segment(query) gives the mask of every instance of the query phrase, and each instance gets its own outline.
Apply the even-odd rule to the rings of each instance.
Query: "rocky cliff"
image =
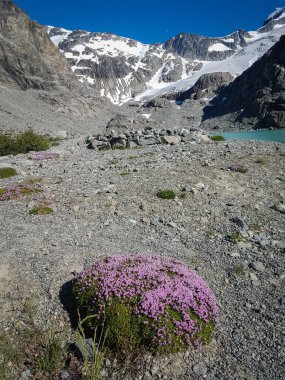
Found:
[[[26,14],[9,0],[0,0],[0,82],[12,84],[23,89],[33,88],[36,89],[47,89],[61,86],[68,87],[75,83],[74,78],[66,59],[51,42],[44,28],[35,22],[30,20]]]
[[[95,126],[101,124],[112,112],[113,107],[107,99],[99,98],[90,86],[83,86],[72,72],[70,66],[65,57],[52,42],[46,33],[46,29],[30,19],[24,12],[9,0],[0,0],[0,85],[0,131],[9,129],[17,130],[29,127],[39,130],[55,130],[59,128],[75,131],[91,123]],[[79,123],[80,119],[85,121]]]
[[[225,88],[221,90],[219,94],[204,111],[204,125],[214,125],[221,121],[223,124],[227,118],[229,124],[236,124],[251,125],[255,128],[285,128],[285,36],[282,36],[279,42],[274,45],[268,52],[241,75]]]

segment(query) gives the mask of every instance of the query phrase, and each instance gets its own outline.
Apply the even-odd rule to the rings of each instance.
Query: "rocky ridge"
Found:
[[[134,40],[106,33],[95,33],[79,30],[73,31],[52,27],[47,27],[48,34],[52,40],[66,56],[74,72],[81,82],[89,83],[100,95],[107,97],[116,104],[124,103],[134,98],[138,100],[156,97],[166,93],[185,91],[198,80],[202,74],[221,71],[239,74],[249,66],[272,46],[284,32],[285,16],[284,8],[278,13],[268,18],[266,25],[256,31],[250,32],[239,30],[227,36],[219,38],[211,38],[193,34],[182,33],[161,44],[146,45]]]
[[[237,124],[245,126],[249,124],[255,129],[262,128],[285,128],[285,36],[282,36],[279,42],[274,45],[271,49],[247,70],[226,87],[220,90],[218,94],[204,110],[204,125],[206,129],[220,122],[223,126],[231,124]]]

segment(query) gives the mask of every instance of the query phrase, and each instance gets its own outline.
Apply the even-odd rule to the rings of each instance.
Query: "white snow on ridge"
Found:
[[[167,84],[163,83],[159,83],[159,72],[147,84],[153,88],[147,90],[135,98],[136,101],[143,101],[164,95],[164,94],[173,92],[184,91],[192,87],[200,77],[201,75],[216,72],[228,72],[236,76],[240,74],[247,69],[280,39],[281,35],[285,34],[285,25],[276,30],[267,33],[249,32],[253,36],[247,40],[248,44],[245,48],[241,48],[234,53],[234,54],[222,61],[204,61],[202,69],[198,71],[192,71],[186,79],[182,79],[176,82]]]
[[[232,49],[222,43],[216,43],[212,45],[208,48],[209,53],[210,52],[216,51],[219,52],[219,51],[222,52],[230,50],[232,50]]]
[[[283,17],[285,17],[285,8],[284,8],[278,7],[280,8],[277,8],[270,14],[266,20],[267,22],[273,20],[273,19],[277,20]],[[280,13],[280,14],[277,18],[276,16]]]

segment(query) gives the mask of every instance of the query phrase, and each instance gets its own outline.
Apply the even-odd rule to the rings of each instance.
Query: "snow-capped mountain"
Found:
[[[137,101],[143,101],[169,93],[185,91],[194,85],[201,75],[216,72],[228,72],[237,76],[249,67],[261,56],[273,46],[285,32],[285,8],[277,8],[265,21],[263,27],[251,32],[240,30],[222,38],[211,38],[198,35],[182,33],[170,39],[163,44],[143,44],[134,40],[107,33],[93,33],[85,31],[69,31],[61,28],[47,27],[48,33],[51,39],[65,55],[80,81],[89,83],[102,96],[107,96],[114,104],[121,104],[133,99]]]

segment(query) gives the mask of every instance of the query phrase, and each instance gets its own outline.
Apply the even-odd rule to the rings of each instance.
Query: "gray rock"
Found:
[[[176,145],[180,143],[181,140],[179,136],[172,136],[164,135],[166,136],[161,136],[161,141],[166,144]]]
[[[50,138],[55,139],[60,139],[62,140],[67,138],[67,131],[53,131],[48,134]]]
[[[61,372],[60,377],[62,380],[68,380],[70,376],[68,372],[64,370],[64,371]]]
[[[274,210],[279,212],[281,213],[285,213],[285,203],[280,202],[276,204],[271,208],[274,209]]]
[[[250,268],[252,268],[257,271],[259,272],[263,272],[265,271],[265,267],[263,263],[259,261],[255,261],[257,262],[254,262],[250,264]]]
[[[80,341],[76,341],[75,344],[75,348],[78,354],[81,358],[84,358],[86,352],[89,360],[92,360],[93,356],[93,340],[90,338],[87,339],[85,339],[85,343],[83,344],[86,346],[82,346],[82,342]]]
[[[280,298],[279,302],[282,307],[284,307],[285,305],[285,294],[284,296]]]
[[[24,371],[23,371],[20,376],[20,380],[26,380],[30,379],[32,375],[30,370],[28,369]]]
[[[193,366],[193,372],[200,377],[204,377],[203,378],[207,375],[207,370],[208,372],[206,364],[204,361],[200,361],[200,362]]]
[[[236,224],[239,228],[243,230],[247,230],[248,228],[248,227],[245,221],[242,219],[238,217],[235,217],[231,219],[232,222]]]

